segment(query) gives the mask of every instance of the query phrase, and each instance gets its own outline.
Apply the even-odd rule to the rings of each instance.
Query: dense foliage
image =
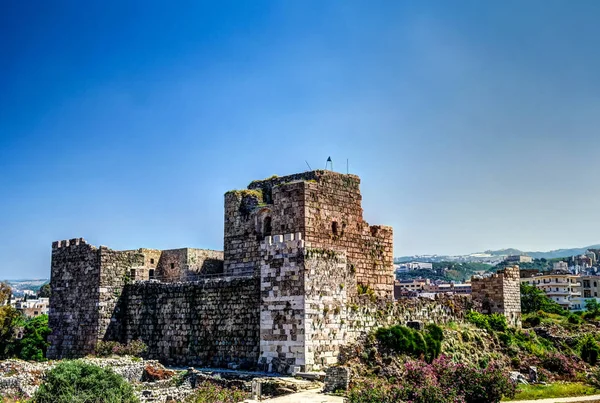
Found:
[[[47,339],[50,332],[48,325],[48,315],[41,315],[33,318],[25,318],[21,315],[15,322],[15,326],[20,332],[22,338],[13,338],[8,345],[8,356],[13,357],[17,357],[24,360],[28,360],[41,361],[45,360],[46,352],[48,345]]]
[[[521,283],[520,287],[521,295],[521,310],[523,314],[541,311],[563,315],[567,314],[565,311],[560,305],[548,298],[544,291],[532,285],[525,283]]]
[[[596,365],[597,362],[600,355],[600,347],[594,337],[590,334],[586,334],[580,339],[579,343],[580,357],[586,362],[591,365]]]
[[[11,294],[11,288],[5,283],[0,283],[0,359],[14,357],[26,360],[33,360],[40,361],[45,359],[45,353],[48,345],[47,341],[47,337],[50,333],[48,326],[48,319],[47,314],[32,318],[27,318],[24,316],[12,306],[3,304],[7,302]]]
[[[38,292],[38,297],[43,298],[49,298],[51,294],[51,292],[50,283],[45,283],[47,284],[42,285],[39,291]]]
[[[443,356],[429,364],[419,361],[409,361],[404,366],[402,375],[393,379],[371,378],[358,380],[353,382],[348,394],[348,403],[389,403],[401,401],[409,401],[415,403],[478,403],[482,402],[495,403],[499,402],[503,396],[512,397],[515,393],[515,386],[498,366],[491,364],[484,369],[475,366],[456,363]]]
[[[138,401],[134,394],[132,386],[113,371],[79,361],[64,361],[46,373],[45,381],[41,384],[34,397],[36,403],[113,403],[121,402],[126,403]]]
[[[430,363],[439,356],[441,349],[441,343],[443,339],[443,331],[439,326],[431,324],[427,326],[426,331],[421,331],[399,325],[380,328],[375,331],[375,337],[382,346],[395,352],[401,354],[406,354],[414,357],[421,358]]]
[[[475,311],[469,311],[466,316],[467,321],[468,321],[480,328],[488,330],[492,330],[501,332],[506,331],[508,327],[506,319],[504,315],[496,313],[490,315],[486,315]]]

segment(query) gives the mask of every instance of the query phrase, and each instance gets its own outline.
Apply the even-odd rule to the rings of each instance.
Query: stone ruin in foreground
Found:
[[[93,353],[98,340],[112,340],[124,343],[140,338],[148,347],[148,356],[168,364],[256,369],[286,373],[321,369],[337,362],[339,349],[375,327],[414,320],[443,323],[461,319],[472,303],[465,297],[442,297],[435,301],[419,299],[393,301],[393,236],[391,227],[370,225],[363,220],[359,177],[330,171],[312,171],[299,174],[254,181],[244,190],[226,192],[225,198],[224,252],[187,248],[168,250],[142,249],[122,251],[89,245],[81,238],[55,242],[52,246],[51,289],[49,323],[51,330],[48,358],[78,357]]]

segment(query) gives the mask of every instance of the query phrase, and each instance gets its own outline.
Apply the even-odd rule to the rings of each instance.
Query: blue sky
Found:
[[[329,154],[342,171],[348,157],[351,172],[361,175],[366,220],[395,227],[395,256],[417,253],[465,253],[501,247],[542,250],[600,243],[595,224],[599,221],[597,173],[600,168],[600,55],[599,1],[326,1],[258,1],[230,2],[83,2],[4,1],[0,24],[0,278],[48,277],[51,241],[79,237],[117,249],[195,247],[222,249],[223,192],[244,187],[253,179],[305,171],[306,163],[322,169]]]

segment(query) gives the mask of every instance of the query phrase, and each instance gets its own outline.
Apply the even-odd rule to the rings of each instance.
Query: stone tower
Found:
[[[473,301],[479,304],[481,312],[489,314],[494,313],[499,313],[504,314],[509,325],[521,327],[521,306],[520,283],[520,271],[519,266],[512,266],[498,271],[490,277],[482,278],[477,278],[473,277],[471,281]]]

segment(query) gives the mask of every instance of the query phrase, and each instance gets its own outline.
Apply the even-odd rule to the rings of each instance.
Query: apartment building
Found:
[[[544,273],[526,278],[521,278],[521,283],[527,283],[543,290],[550,299],[556,302],[564,308],[573,310],[582,309],[576,305],[580,304],[581,291],[580,277],[566,272],[554,272]]]

